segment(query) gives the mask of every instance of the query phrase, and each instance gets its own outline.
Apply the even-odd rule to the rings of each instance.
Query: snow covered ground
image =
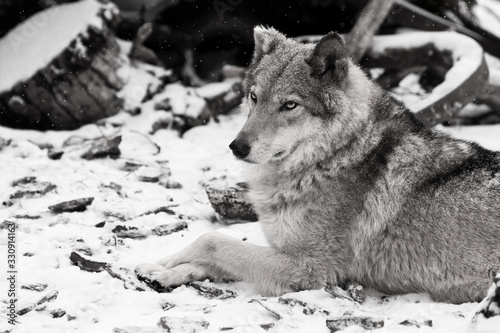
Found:
[[[163,95],[143,104],[139,103],[146,92],[145,87],[159,83],[151,67],[133,68],[127,66],[119,73],[129,81],[123,92],[129,106],[141,105],[142,113],[134,116],[124,112],[99,123],[88,125],[74,131],[40,132],[0,127],[0,202],[0,221],[9,221],[16,224],[18,310],[26,308],[48,295],[55,297],[19,317],[15,327],[7,323],[6,270],[2,269],[0,331],[25,332],[113,332],[162,332],[157,326],[161,319],[172,324],[178,318],[193,325],[180,324],[173,332],[193,332],[202,327],[212,332],[329,332],[325,321],[345,316],[368,317],[385,322],[378,332],[464,332],[474,330],[468,323],[477,303],[454,305],[434,302],[425,294],[415,294],[386,296],[370,289],[365,303],[359,304],[346,299],[334,298],[324,290],[306,291],[275,297],[261,296],[253,284],[245,282],[214,284],[206,281],[201,284],[234,292],[211,298],[201,294],[194,287],[182,286],[169,293],[158,293],[151,290],[139,291],[134,288],[139,282],[134,279],[133,270],[138,263],[153,262],[168,254],[178,251],[207,231],[218,230],[253,243],[266,244],[258,222],[226,226],[215,222],[214,214],[202,185],[205,180],[224,175],[238,177],[241,164],[232,157],[228,146],[245,121],[245,115],[235,112],[207,125],[193,128],[180,138],[176,131],[165,129],[150,133],[154,122],[171,116],[167,111],[154,111],[154,104],[167,95],[177,99],[173,101],[174,109],[186,105],[178,86],[171,85]],[[490,149],[500,150],[500,125],[441,129],[454,136],[474,141]],[[110,138],[121,134],[120,157],[116,159],[105,158],[88,161],[80,157],[92,140],[98,138]],[[72,264],[70,257],[73,250],[94,261],[107,263],[122,279],[103,271],[96,273],[85,271]],[[47,208],[59,202],[93,196],[93,203],[83,212],[53,213]],[[150,230],[162,225],[172,225],[185,221],[188,228],[162,237],[154,234]],[[45,194],[31,193],[31,197],[15,198],[18,191],[39,189],[45,181],[56,186]],[[141,238],[120,238],[113,230],[118,226],[134,227]],[[5,260],[8,243],[6,224],[2,223],[0,233],[0,252]],[[48,159],[48,147],[65,152],[59,160]],[[492,332],[500,325],[499,319],[492,319],[484,327]],[[26,177],[36,177],[36,182],[27,179],[27,184],[13,185],[14,181]],[[353,326],[343,332],[365,332],[360,326]],[[148,177],[159,177],[159,182],[145,182]],[[176,182],[182,184],[182,188],[167,188]],[[131,165],[139,165],[139,169],[131,170]]]
[[[258,223],[225,226],[213,222],[214,214],[201,184],[205,180],[225,174],[237,176],[241,164],[231,156],[227,147],[245,121],[245,116],[236,112],[208,125],[192,129],[181,138],[173,130],[159,130],[153,135],[148,134],[154,121],[167,112],[153,110],[153,100],[143,105],[143,113],[135,116],[123,113],[107,120],[100,125],[88,125],[77,130],[64,132],[42,132],[1,128],[1,138],[12,142],[0,151],[0,192],[2,201],[14,203],[9,207],[3,205],[0,210],[0,221],[7,220],[18,224],[17,234],[19,310],[32,304],[51,292],[58,291],[57,298],[18,318],[19,323],[13,332],[109,332],[116,328],[136,327],[149,328],[130,332],[153,332],[161,317],[184,317],[191,322],[196,316],[210,323],[209,332],[231,327],[238,332],[252,332],[265,331],[260,325],[274,324],[270,331],[287,332],[328,332],[324,320],[345,315],[366,316],[385,320],[385,325],[379,332],[457,332],[468,327],[468,317],[477,304],[453,305],[433,302],[427,295],[406,295],[384,296],[370,289],[367,300],[362,305],[343,299],[335,299],[323,290],[294,293],[282,296],[306,302],[308,308],[317,309],[312,315],[301,304],[287,305],[278,298],[262,297],[252,284],[243,282],[216,285],[216,287],[237,292],[237,297],[225,299],[210,299],[200,295],[191,287],[182,286],[169,293],[125,289],[123,281],[112,277],[106,272],[93,273],[81,270],[70,262],[70,252],[77,251],[96,261],[111,263],[113,268],[126,268],[130,277],[137,263],[153,262],[168,254],[179,250],[205,232],[217,229],[254,243],[266,244]],[[108,158],[89,161],[80,158],[82,140],[118,134],[122,134],[121,155],[116,161]],[[488,148],[500,150],[500,125],[442,129],[457,137],[476,141]],[[160,225],[180,222],[187,221],[188,229],[166,236],[149,235],[143,239],[116,238],[112,231],[117,225],[132,226],[146,232]],[[57,187],[41,197],[28,199],[8,199],[20,188],[11,186],[12,182],[23,177],[36,177],[37,181],[54,183]],[[171,171],[169,179],[183,184],[183,189],[169,189],[157,183],[142,182],[137,178],[142,173],[123,170],[126,161],[143,165],[167,175]],[[83,212],[53,214],[47,207],[65,200],[94,196],[94,202]],[[46,150],[39,147],[48,143],[65,152],[60,160],[48,159]],[[0,231],[0,252],[7,253],[7,230]],[[164,212],[141,215],[172,204],[173,215]],[[22,287],[36,284],[47,286],[43,291],[28,290]],[[140,82],[139,72],[130,74],[130,86]],[[9,329],[3,305],[1,330]],[[405,321],[417,323],[423,327],[400,325]],[[360,327],[353,327],[344,332],[362,332]],[[165,303],[173,304],[173,308],[164,311]],[[67,139],[75,144],[61,147]],[[151,141],[162,149],[158,154]],[[59,318],[52,318],[62,311],[66,313]],[[106,222],[102,228],[95,227],[99,222]],[[279,313],[279,318],[264,307]]]

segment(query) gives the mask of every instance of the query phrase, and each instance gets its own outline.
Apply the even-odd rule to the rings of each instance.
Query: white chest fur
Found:
[[[304,220],[305,209],[305,205],[296,201],[302,195],[293,190],[293,185],[290,184],[291,180],[280,178],[271,168],[260,166],[248,166],[247,180],[250,185],[250,191],[249,196],[259,216],[259,220],[268,241],[273,247],[284,248],[291,244],[300,241],[300,230]]]

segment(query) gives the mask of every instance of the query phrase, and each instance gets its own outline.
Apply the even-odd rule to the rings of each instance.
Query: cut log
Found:
[[[115,93],[125,84],[115,73],[119,66],[118,60],[119,47],[110,28],[116,19],[117,9],[112,5],[99,2],[95,0],[85,0],[79,2],[52,7],[33,16],[11,31],[0,42],[0,54],[4,55],[0,62],[0,72],[6,75],[0,84],[0,124],[16,128],[28,128],[42,130],[52,129],[56,130],[73,129],[117,113],[121,109],[123,102]],[[33,26],[37,28],[33,36],[26,36],[26,26]]]

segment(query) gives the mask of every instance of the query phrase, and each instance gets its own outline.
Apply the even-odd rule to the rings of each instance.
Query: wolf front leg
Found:
[[[224,275],[230,278],[234,278],[256,283],[260,287],[262,292],[269,295],[278,295],[288,292],[309,289],[318,289],[322,287],[325,281],[324,276],[312,260],[285,253],[273,247],[265,247],[252,244],[215,232],[210,232],[200,237],[185,249],[178,253],[162,259],[154,266],[141,266],[137,268],[138,275],[154,280],[167,289],[177,285],[209,277]]]

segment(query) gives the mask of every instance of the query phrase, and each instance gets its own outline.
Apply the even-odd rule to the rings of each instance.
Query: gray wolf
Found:
[[[423,126],[402,103],[391,97],[373,82],[348,57],[343,39],[336,33],[328,33],[316,44],[301,44],[271,28],[255,27],[255,50],[243,84],[245,92],[242,107],[249,111],[248,120],[230,146],[235,156],[244,161],[252,200],[270,247],[258,246],[214,232],[206,234],[179,253],[167,257],[152,265],[139,265],[136,273],[166,288],[209,277],[248,280],[256,283],[264,293],[274,295],[307,289],[320,289],[325,283],[340,284],[350,280],[389,293],[428,293],[434,300],[456,303],[482,300],[494,275],[500,271],[500,153],[487,150],[474,143],[458,140]]]

